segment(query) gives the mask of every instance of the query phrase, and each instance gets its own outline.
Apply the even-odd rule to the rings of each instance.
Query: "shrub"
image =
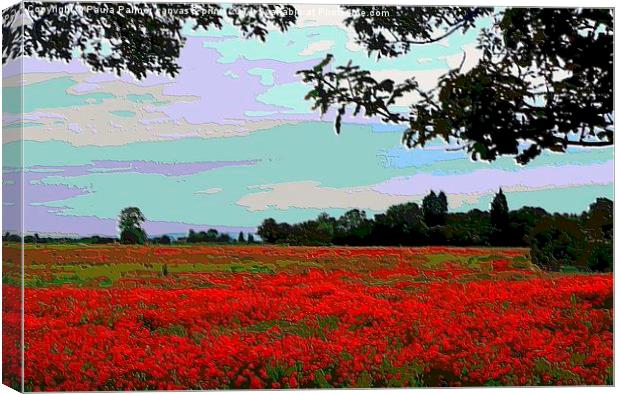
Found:
[[[558,271],[564,266],[577,266],[583,264],[582,255],[585,249],[585,236],[578,223],[573,220],[561,217],[551,217],[542,220],[533,230],[530,236],[531,256],[534,263],[545,270]]]
[[[589,270],[603,272],[613,272],[613,242],[594,242],[588,245],[585,252],[582,257],[584,265],[588,267]]]

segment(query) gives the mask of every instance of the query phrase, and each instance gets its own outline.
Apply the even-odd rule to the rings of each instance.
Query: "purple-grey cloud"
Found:
[[[180,176],[191,175],[223,167],[238,166],[250,166],[256,164],[256,160],[226,161],[199,162],[187,163],[163,163],[151,161],[140,161],[94,160],[91,164],[72,166],[33,166],[26,169],[25,173],[29,181],[37,181],[49,176],[73,177],[82,176],[94,173],[102,172],[109,173],[127,173],[158,174],[168,176]]]
[[[521,188],[527,190],[588,185],[597,185],[613,183],[613,160],[601,163],[586,165],[574,165],[552,166],[518,169],[514,171],[495,169],[482,169],[465,174],[443,175],[435,175],[422,173],[411,176],[394,178],[376,185],[373,189],[381,193],[393,195],[421,195],[426,193],[430,190],[441,190],[449,194],[470,194],[487,193],[495,191],[501,187],[507,190]]]

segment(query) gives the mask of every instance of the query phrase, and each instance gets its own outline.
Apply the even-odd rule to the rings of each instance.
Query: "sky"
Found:
[[[153,74],[141,82],[129,75],[94,72],[77,60],[68,63],[31,58],[24,59],[23,120],[17,100],[20,94],[19,64],[5,65],[3,89],[4,196],[14,196],[20,182],[20,130],[23,125],[24,225],[25,231],[56,235],[117,234],[116,217],[123,207],[138,206],[147,217],[146,230],[151,235],[215,228],[225,232],[252,231],[265,218],[294,222],[310,219],[323,212],[337,216],[352,208],[365,209],[370,215],[385,211],[390,205],[411,201],[418,202],[431,190],[447,192],[450,210],[487,209],[495,192],[501,187],[506,193],[510,207],[540,206],[552,212],[581,212],[598,197],[613,198],[613,147],[594,149],[574,148],[563,154],[546,153],[522,167],[508,156],[491,163],[472,161],[465,152],[445,150],[450,147],[438,140],[425,148],[407,149],[401,144],[402,127],[383,125],[376,119],[346,116],[340,136],[334,133],[332,113],[322,117],[303,99],[310,87],[302,83],[296,72],[316,65],[330,52],[336,64],[352,62],[372,71],[375,76],[399,81],[414,76],[424,88],[433,88],[439,76],[458,65],[466,52],[465,70],[476,64],[479,54],[475,46],[478,30],[488,24],[486,20],[465,34],[457,33],[437,43],[417,47],[406,56],[377,60],[354,42],[352,32],[345,29],[334,6],[300,6],[300,23],[286,32],[271,31],[265,42],[244,38],[228,23],[220,30],[183,30],[187,40],[178,61],[182,69],[175,78]],[[4,228],[18,228],[19,218],[10,200],[5,203]],[[404,109],[415,97],[405,97],[397,105]]]

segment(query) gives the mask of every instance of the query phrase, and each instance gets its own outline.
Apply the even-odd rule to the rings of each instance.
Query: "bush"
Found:
[[[588,267],[588,270],[602,272],[613,272],[613,242],[596,242],[588,245],[583,256],[583,264]]]
[[[542,220],[533,230],[530,236],[531,256],[534,263],[545,270],[558,271],[564,266],[576,266],[583,265],[582,255],[585,249],[585,236],[579,225],[576,221],[560,217],[551,217]]]
[[[577,220],[557,216],[542,220],[533,230],[530,236],[532,261],[541,268],[553,271],[576,271],[613,272],[613,244],[610,240],[588,237],[589,232],[583,229]]]

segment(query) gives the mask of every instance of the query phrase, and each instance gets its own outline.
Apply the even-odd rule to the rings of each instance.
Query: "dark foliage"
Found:
[[[229,235],[224,233],[220,233],[215,229],[210,229],[206,231],[195,232],[194,230],[190,229],[187,237],[184,241],[188,243],[229,243],[233,241],[233,240]]]
[[[613,145],[613,15],[611,9],[508,8],[500,10],[454,7],[383,7],[393,15],[386,18],[354,15],[344,21],[356,31],[358,43],[366,47],[369,52],[381,56],[398,56],[408,52],[416,45],[423,45],[471,28],[479,18],[493,16],[493,26],[480,32],[478,44],[483,56],[471,70],[462,70],[465,58],[459,67],[445,74],[432,91],[422,91],[413,77],[397,84],[391,79],[377,80],[370,73],[349,62],[344,66],[332,66],[337,60],[329,53],[321,63],[311,69],[299,71],[303,80],[314,87],[306,96],[323,115],[331,109],[337,110],[336,129],[339,133],[342,116],[349,110],[355,115],[376,116],[385,122],[406,124],[408,128],[402,140],[410,147],[424,146],[428,141],[439,137],[450,143],[456,143],[474,159],[491,161],[502,155],[514,156],[519,163],[526,163],[544,151],[564,152],[570,146],[595,147]],[[395,100],[408,92],[416,92],[421,99],[412,103],[408,113],[394,111]],[[435,29],[444,31],[436,37],[431,34]],[[358,7],[344,7],[348,9],[362,9]]]
[[[531,245],[531,256],[534,263],[546,269],[550,270],[559,271],[562,267],[575,265],[585,246],[585,240],[577,220],[569,218],[553,216],[542,220],[534,229],[531,235],[530,241]]]
[[[126,244],[142,244],[146,243],[147,238],[146,234],[143,229],[139,228],[132,227],[121,230],[120,237],[121,243]]]
[[[609,272],[613,271],[613,201],[603,198],[598,198],[595,203],[591,204],[589,210],[578,217],[548,217],[536,225],[531,235],[531,252],[533,262],[545,269],[554,270],[561,270],[571,266],[583,270],[600,271]]]
[[[408,125],[402,140],[410,147],[424,146],[429,141],[438,137],[458,145],[474,159],[493,160],[502,155],[514,156],[519,163],[526,163],[545,151],[564,152],[570,146],[607,146],[613,144],[613,9],[563,8],[396,7],[342,6],[352,14],[342,22],[354,30],[357,43],[377,57],[397,57],[410,52],[417,46],[432,43],[472,28],[483,18],[493,18],[493,25],[480,33],[478,44],[483,56],[471,70],[463,70],[464,58],[461,66],[445,74],[432,91],[422,91],[413,77],[397,84],[391,79],[377,80],[369,72],[344,59],[336,59],[330,54],[314,68],[300,71],[303,80],[313,86],[306,97],[323,115],[332,108],[336,111],[335,130],[340,133],[343,115],[349,110],[355,115],[375,116],[386,122]],[[9,8],[4,12],[3,35],[3,61],[23,55],[66,61],[78,57],[96,71],[128,72],[142,79],[150,72],[175,76],[180,70],[177,60],[185,41],[181,32],[186,23],[194,29],[221,29],[224,17],[240,30],[244,37],[265,40],[270,28],[284,31],[296,23],[296,11],[292,5],[233,5],[225,9],[216,4],[97,3],[97,10],[89,3],[72,3],[71,12],[59,14],[57,8],[65,3],[35,2]],[[408,113],[394,111],[396,100],[409,92],[416,92],[419,99],[411,103]],[[22,29],[18,22],[20,10],[29,22]],[[119,12],[119,6],[138,9],[140,13]],[[103,13],[99,11],[103,6],[116,12]]]
[[[37,234],[32,235],[27,235],[23,238],[24,243],[36,243],[40,244],[55,243],[69,243],[92,244],[110,244],[118,241],[118,238],[98,236],[97,235],[86,237],[42,237]],[[6,242],[21,242],[22,238],[18,235],[7,232],[3,236],[2,240]]]
[[[119,216],[120,241],[124,244],[144,244],[147,240],[147,236],[142,226],[145,220],[146,219],[138,207],[129,207],[122,210]]]
[[[425,196],[422,202],[422,209],[424,216],[424,220],[427,226],[431,227],[445,224],[448,211],[448,207],[447,198],[444,192],[437,194],[432,190],[427,196]]]
[[[203,3],[85,3],[28,2],[21,8],[16,6],[5,10],[3,28],[3,62],[22,55],[39,57],[54,60],[70,61],[76,56],[96,71],[112,71],[118,74],[126,71],[141,79],[151,72],[175,76],[180,70],[177,60],[186,39],[181,33],[187,22],[194,29],[220,29],[224,18],[228,18],[242,33],[244,37],[265,40],[270,27],[283,31],[296,22],[296,14],[290,5],[233,5],[224,11],[220,5]],[[21,11],[28,22],[22,29],[17,22]],[[69,12],[58,12],[69,5]]]
[[[551,215],[541,208],[525,207],[513,211],[509,210],[505,194],[500,190],[493,200],[490,211],[475,209],[468,212],[449,213],[445,193],[430,192],[424,199],[422,208],[413,202],[391,206],[385,213],[375,215],[374,219],[368,218],[365,211],[354,209],[346,212],[337,219],[323,213],[317,219],[295,224],[279,223],[271,218],[265,219],[258,229],[258,233],[265,243],[297,245],[403,246],[445,245],[462,246],[494,246],[531,247],[532,261],[546,270],[560,270],[568,267],[588,271],[613,271],[613,201],[600,197],[583,215]]]
[[[168,235],[164,235],[160,237],[155,237],[151,239],[151,242],[154,244],[168,245],[172,244],[172,240]]]

